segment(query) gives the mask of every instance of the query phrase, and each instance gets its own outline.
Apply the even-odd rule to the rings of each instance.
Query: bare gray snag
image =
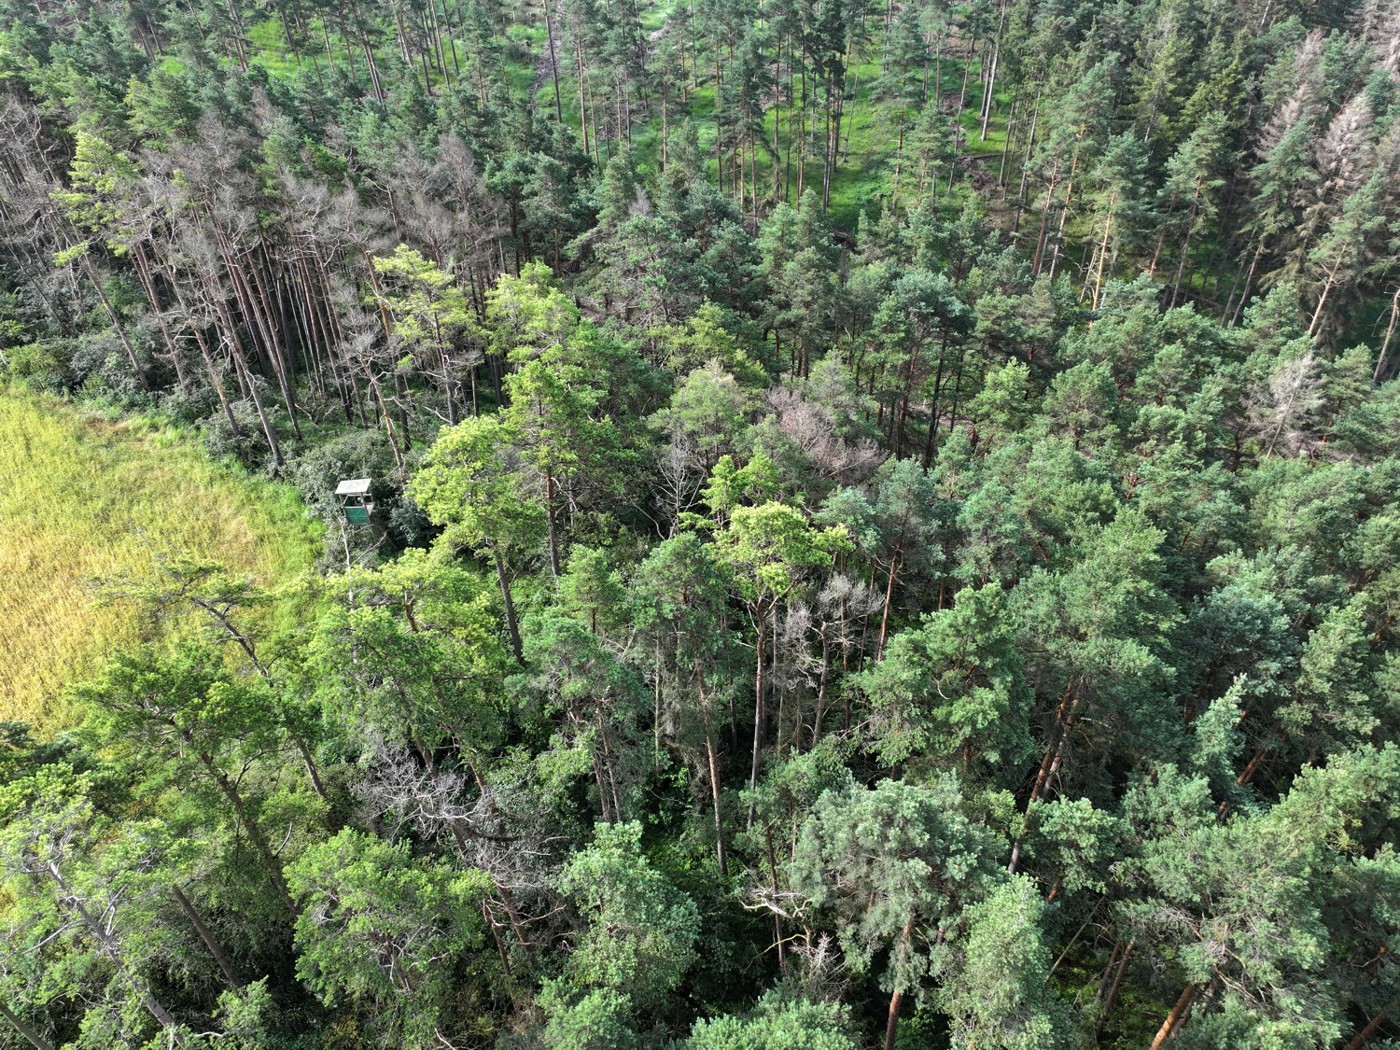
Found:
[[[1261,454],[1266,457],[1278,454],[1297,455],[1312,452],[1318,441],[1313,416],[1322,405],[1322,385],[1316,357],[1310,350],[1278,365],[1266,386],[1256,387],[1251,391],[1248,408],[1251,425],[1261,444]]]

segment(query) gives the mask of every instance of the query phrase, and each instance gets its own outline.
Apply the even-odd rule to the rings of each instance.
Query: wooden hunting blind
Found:
[[[370,494],[371,478],[341,480],[335,494],[339,500],[347,523],[351,525],[366,526],[371,524],[370,517],[374,507]]]

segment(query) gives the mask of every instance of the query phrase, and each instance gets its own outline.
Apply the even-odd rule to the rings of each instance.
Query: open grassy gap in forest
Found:
[[[59,696],[63,688],[94,669],[105,655],[137,638],[138,624],[131,607],[102,601],[100,580],[118,577],[152,582],[162,562],[181,557],[216,560],[265,586],[297,575],[314,563],[320,545],[291,488],[253,478],[228,465],[215,462],[192,441],[178,433],[139,422],[113,422],[52,397],[0,391],[0,565],[0,650],[6,653],[10,670],[0,678],[0,720],[22,719],[55,729],[70,717]]]

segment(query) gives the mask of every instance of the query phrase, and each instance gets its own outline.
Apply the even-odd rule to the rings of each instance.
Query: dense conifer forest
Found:
[[[91,607],[126,624],[97,666],[14,693],[0,730],[0,1048],[671,1050],[1358,1050],[1400,1046],[1400,232],[1400,1],[1333,0],[0,0],[0,462],[47,473],[43,508],[1,477],[0,528],[27,536],[0,565],[5,615],[45,624],[4,654],[10,674],[86,624],[81,603],[50,609],[29,582],[75,560]],[[212,534],[196,555],[163,547],[141,522],[233,495],[161,485],[123,517],[142,468],[98,475],[104,429],[58,454],[84,411],[178,435],[180,471],[212,458],[300,495],[319,564],[255,559]],[[88,557],[113,529],[150,555],[101,572]],[[349,524],[334,490],[369,477],[370,525]],[[40,556],[40,523],[64,522],[81,537]]]

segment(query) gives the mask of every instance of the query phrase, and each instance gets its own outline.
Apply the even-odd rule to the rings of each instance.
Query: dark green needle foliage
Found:
[[[635,0],[257,0],[0,3],[0,450],[0,603],[6,666],[56,665],[33,641],[77,636],[100,610],[116,643],[95,671],[58,667],[42,716],[0,700],[0,1048],[795,1050],[1363,1050],[1400,1044],[1400,813],[1400,7],[1392,0],[1152,0],[1080,5],[1038,0]],[[137,477],[110,477],[33,420],[51,412],[161,457],[173,440],[198,445],[325,530],[322,564],[298,579],[245,578],[235,553],[173,551]],[[78,512],[35,495],[24,470],[71,463],[55,487],[127,534],[135,553],[107,572],[101,536],[50,538]],[[57,551],[94,577],[69,603],[28,600]],[[181,519],[236,534],[243,515],[169,479]],[[349,527],[334,490],[369,476],[370,525]]]

